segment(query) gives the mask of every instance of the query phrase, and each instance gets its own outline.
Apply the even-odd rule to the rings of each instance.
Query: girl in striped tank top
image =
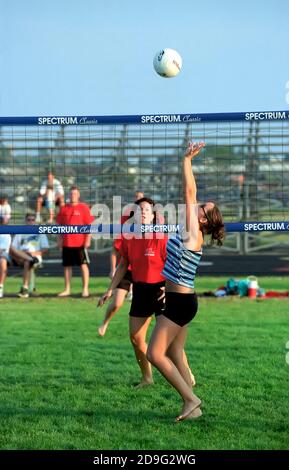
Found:
[[[202,253],[202,247],[205,235],[211,235],[211,244],[215,242],[221,246],[224,236],[224,224],[219,208],[212,202],[198,205],[196,197],[197,190],[194,176],[192,170],[192,160],[204,146],[204,142],[190,143],[183,159],[183,172],[184,198],[186,214],[186,232],[169,240],[167,244],[167,259],[162,273],[166,280],[166,304],[164,312],[157,317],[157,322],[152,334],[147,353],[148,360],[158,369],[182,397],[183,405],[181,412],[175,420],[180,421],[200,417],[202,413],[200,407],[202,402],[192,391],[192,383],[188,368],[183,360],[183,351],[187,334],[187,326],[197,313],[198,305],[197,298],[194,288],[194,281],[197,269]]]

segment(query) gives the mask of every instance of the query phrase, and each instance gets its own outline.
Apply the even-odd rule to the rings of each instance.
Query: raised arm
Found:
[[[192,168],[192,160],[195,156],[199,154],[200,150],[205,146],[205,142],[194,143],[190,143],[185,153],[183,161],[183,185],[185,201],[186,204],[196,204],[197,200],[196,198],[197,190]]]
[[[192,228],[196,227],[197,217],[197,189],[192,167],[192,159],[199,154],[200,150],[205,146],[205,142],[194,143],[190,143],[185,153],[183,160],[183,182],[184,200],[186,207],[186,228],[188,233],[192,233]]]

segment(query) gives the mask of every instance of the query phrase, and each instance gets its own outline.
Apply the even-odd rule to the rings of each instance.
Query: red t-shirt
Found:
[[[61,208],[56,218],[56,222],[61,225],[89,225],[93,222],[94,218],[91,214],[90,209],[85,203],[79,203],[75,205],[67,204]],[[63,234],[63,247],[80,247],[84,246],[85,240],[87,236],[86,234]]]
[[[142,238],[143,239],[133,238],[129,240],[123,239],[120,248],[120,254],[126,259],[127,259],[131,266],[132,276],[134,282],[156,283],[164,281],[166,279],[161,275],[166,259],[166,251],[167,237],[161,239],[154,238],[150,239]]]

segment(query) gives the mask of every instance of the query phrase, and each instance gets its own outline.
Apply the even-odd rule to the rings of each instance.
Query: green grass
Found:
[[[58,299],[53,296],[63,288],[63,279],[41,278],[37,279],[39,291],[48,294],[44,297],[29,299],[18,299],[9,295],[18,291],[20,280],[9,278],[5,287],[8,296],[0,302],[0,330],[1,352],[0,375],[0,449],[165,449],[289,449],[289,399],[288,392],[289,364],[285,362],[286,344],[289,339],[289,299],[255,300],[234,298],[217,299],[201,298],[199,312],[190,327],[186,350],[197,381],[196,393],[203,401],[203,418],[176,424],[172,421],[181,409],[181,399],[155,370],[155,386],[136,391],[131,385],[139,379],[139,373],[128,338],[128,311],[130,303],[126,303],[111,323],[105,338],[99,338],[95,330],[104,313],[104,308],[96,310],[96,296],[104,291],[108,279],[93,279],[91,290],[95,295],[89,299],[82,299],[76,296],[66,299]],[[263,288],[288,290],[288,277],[258,279]],[[225,278],[198,278],[198,290],[213,290],[224,283]],[[80,293],[80,281],[75,278],[73,291]]]

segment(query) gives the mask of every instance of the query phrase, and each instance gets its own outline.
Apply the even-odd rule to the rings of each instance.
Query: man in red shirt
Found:
[[[83,286],[82,291],[82,297],[89,297],[89,259],[87,251],[90,245],[91,238],[91,234],[65,234],[60,236],[59,241],[59,247],[62,248],[62,259],[64,268],[65,286],[64,291],[57,295],[60,297],[65,297],[70,295],[70,291],[72,272],[72,266],[80,266],[82,275],[82,282]],[[88,206],[84,203],[79,202],[80,200],[80,194],[79,190],[76,186],[72,186],[70,193],[70,203],[65,204],[60,210],[57,217],[57,223],[61,225],[90,225],[94,219]]]

